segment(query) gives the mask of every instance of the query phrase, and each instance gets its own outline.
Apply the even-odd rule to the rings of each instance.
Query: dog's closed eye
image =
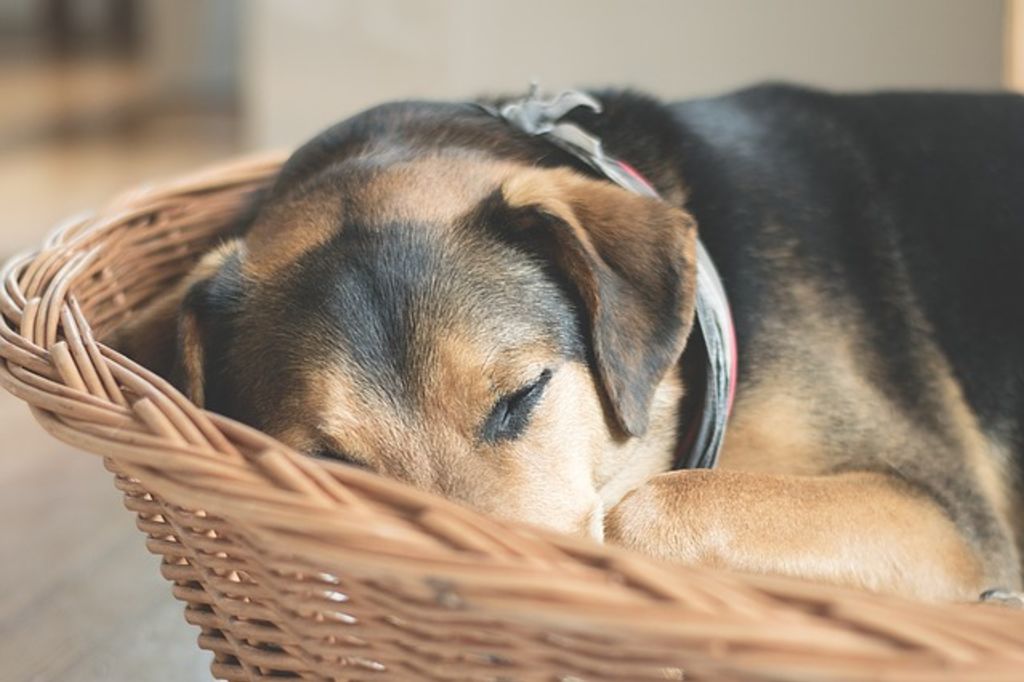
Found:
[[[495,404],[481,429],[481,440],[491,443],[517,439],[522,435],[528,425],[534,408],[542,396],[552,376],[551,369],[545,369],[536,380],[511,394],[503,397]]]

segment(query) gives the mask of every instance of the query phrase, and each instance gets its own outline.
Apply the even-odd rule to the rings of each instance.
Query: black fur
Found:
[[[701,234],[725,279],[737,321],[742,364],[755,371],[758,364],[751,356],[767,317],[777,313],[763,254],[783,241],[795,249],[808,277],[827,284],[825,295],[851,296],[866,314],[867,327],[856,329],[886,360],[877,379],[897,407],[941,434],[945,425],[936,422],[926,370],[916,359],[915,346],[921,334],[930,332],[949,362],[984,430],[1011,444],[1020,462],[1024,391],[1024,315],[1016,299],[1024,288],[1024,192],[1024,98],[1013,95],[894,94],[838,96],[811,90],[779,85],[759,87],[721,98],[676,104],[671,109],[685,140],[677,155]],[[907,305],[917,306],[930,330],[922,330],[908,313]]]

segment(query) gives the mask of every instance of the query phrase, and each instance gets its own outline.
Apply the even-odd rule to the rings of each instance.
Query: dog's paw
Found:
[[[984,591],[978,598],[981,603],[1000,605],[1006,607],[1020,609],[1024,609],[1024,593],[1012,591],[1000,588],[995,588]]]
[[[630,492],[606,513],[604,519],[604,541],[653,557],[691,564],[698,563],[709,554],[703,546],[703,539],[713,535],[705,524],[710,514],[704,510],[699,492],[706,476],[703,471],[661,473]]]

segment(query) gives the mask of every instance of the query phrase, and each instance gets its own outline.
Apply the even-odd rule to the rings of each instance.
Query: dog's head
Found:
[[[537,167],[443,144],[428,151],[367,150],[317,161],[312,172],[295,173],[297,163],[310,167],[309,147],[284,169],[246,235],[208,255],[160,313],[177,332],[151,324],[145,342],[126,334],[126,351],[152,345],[154,332],[178,339],[171,374],[194,401],[254,425],[303,452],[344,460],[501,516],[600,537],[603,508],[645,478],[668,467],[674,450],[681,384],[674,370],[694,319],[696,226],[685,211],[566,169]]]

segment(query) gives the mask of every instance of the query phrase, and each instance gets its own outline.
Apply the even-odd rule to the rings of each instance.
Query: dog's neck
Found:
[[[591,93],[601,102],[602,112],[598,114],[581,107],[569,113],[566,118],[602,141],[603,148],[608,155],[627,163],[639,172],[657,191],[664,200],[674,205],[682,206],[686,198],[685,184],[681,171],[681,155],[683,144],[683,136],[680,124],[664,105],[648,97],[627,91],[609,91]]]

